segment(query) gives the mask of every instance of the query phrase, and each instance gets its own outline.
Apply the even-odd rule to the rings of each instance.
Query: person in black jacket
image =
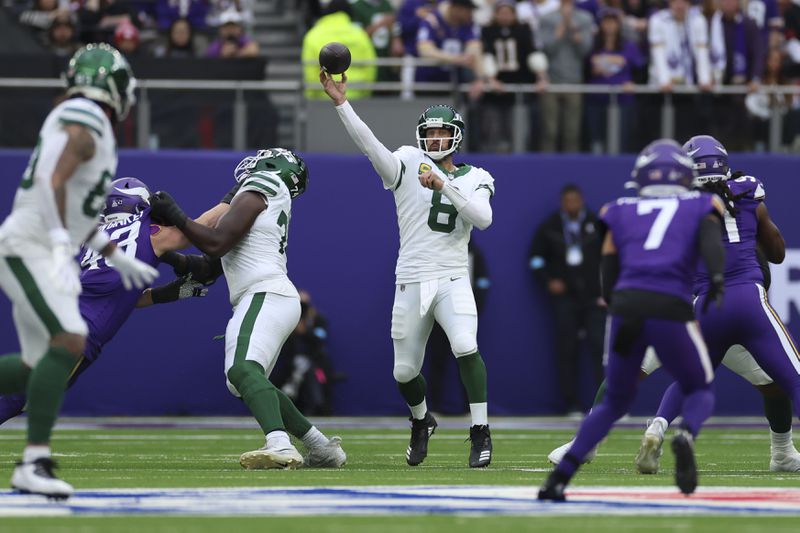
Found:
[[[601,298],[599,270],[604,229],[596,214],[586,208],[581,190],[577,186],[569,184],[562,189],[560,199],[560,209],[543,221],[536,231],[529,255],[529,265],[535,277],[551,295],[556,329],[556,364],[562,395],[564,412],[583,411],[578,394],[580,340],[586,339],[591,358],[592,375],[598,384],[602,380],[603,372],[602,366],[605,308]]]

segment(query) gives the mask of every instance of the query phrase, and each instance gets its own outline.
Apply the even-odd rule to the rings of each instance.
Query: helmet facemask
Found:
[[[416,137],[419,148],[434,161],[438,161],[458,150],[463,139],[463,134],[461,128],[457,125],[450,122],[445,122],[439,118],[430,118],[424,123],[417,126]],[[427,131],[430,129],[445,129],[452,132],[450,137],[427,137]],[[429,150],[427,144],[434,139],[440,141],[440,149],[435,151]],[[450,141],[447,149],[442,150],[441,147],[446,141]]]

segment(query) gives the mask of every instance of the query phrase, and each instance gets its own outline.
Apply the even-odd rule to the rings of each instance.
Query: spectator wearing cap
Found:
[[[622,32],[622,12],[614,8],[604,8],[599,13],[599,30],[596,36],[594,46],[589,58],[589,84],[620,85],[627,91],[633,88],[633,70],[643,65],[645,61],[637,45],[625,39]],[[610,97],[605,94],[591,94],[586,97],[587,106],[586,113],[592,152],[602,152],[606,140],[607,122],[607,113]],[[620,114],[620,134],[619,145],[623,152],[632,151],[629,140],[635,100],[632,94],[617,95]]]
[[[483,120],[481,148],[490,151],[508,152],[511,148],[508,132],[508,126],[512,121],[512,113],[515,100],[514,94],[506,92],[505,84],[529,85],[546,80],[546,57],[542,53],[534,51],[534,39],[529,25],[521,23],[517,20],[514,0],[498,0],[494,7],[494,16],[491,24],[482,29],[482,36],[484,55],[484,69],[492,92],[486,92],[483,103]]]
[[[67,12],[62,12],[53,19],[48,31],[48,36],[47,45],[49,50],[58,57],[71,57],[77,49],[81,46],[77,39],[77,33],[73,15]]]
[[[575,8],[573,0],[561,0],[559,10],[543,17],[540,24],[542,36],[543,49],[548,59],[548,77],[552,84],[583,84],[584,61],[591,49],[594,29],[593,17],[586,11]],[[543,135],[542,150],[548,152],[556,152],[561,136],[563,152],[577,152],[579,148],[583,102],[581,94],[556,94],[548,92],[542,95]]]
[[[139,30],[132,24],[128,22],[123,22],[116,27],[114,34],[114,44],[119,51],[129,59],[140,56],[140,37]]]
[[[206,51],[206,57],[215,58],[245,58],[258,56],[260,52],[258,42],[246,35],[242,23],[242,15],[238,12],[234,10],[229,10],[220,17],[221,24],[218,30],[218,38],[210,44]]]
[[[173,22],[179,18],[183,18],[187,19],[194,29],[202,29],[206,27],[206,20],[209,10],[209,4],[208,0],[157,0],[156,5],[156,17],[158,29],[164,31],[170,28]]]
[[[168,32],[166,45],[159,46],[155,51],[155,57],[187,58],[193,58],[196,54],[194,42],[194,31],[188,19],[180,18],[173,21]]]
[[[434,66],[418,67],[415,80],[422,82],[443,82],[452,81],[454,72],[459,81],[472,81],[470,92],[471,99],[477,99],[482,93],[484,88],[482,50],[482,44],[480,38],[480,28],[473,21],[472,17],[475,6],[471,0],[450,0],[441,4],[427,15],[421,22],[417,36],[417,50],[419,57],[438,61],[444,66]]]
[[[318,61],[320,50],[329,42],[339,42],[349,48],[353,63],[347,71],[348,84],[376,82],[377,70],[374,64],[376,53],[371,39],[364,29],[352,22],[351,15],[351,7],[348,0],[332,0],[325,10],[323,15],[307,33],[303,39],[302,56],[304,67],[304,79],[308,87],[319,87],[319,75],[320,69]],[[350,100],[367,97],[372,93],[368,89],[348,88],[347,95]],[[320,89],[309,89],[305,91],[307,99],[327,99],[327,95]],[[360,62],[373,64],[356,64]]]

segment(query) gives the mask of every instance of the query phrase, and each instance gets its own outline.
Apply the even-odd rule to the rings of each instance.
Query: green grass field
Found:
[[[493,430],[495,453],[491,468],[473,471],[466,466],[468,447],[464,430],[443,429],[432,437],[428,459],[417,469],[405,465],[404,454],[408,436],[407,430],[378,428],[327,430],[328,434],[341,434],[349,463],[341,470],[243,471],[238,464],[239,453],[262,446],[263,440],[255,429],[64,429],[56,432],[54,444],[63,477],[79,489],[122,488],[252,487],[398,485],[514,485],[538,488],[550,467],[545,455],[553,448],[572,437],[572,430]],[[569,531],[583,529],[591,519],[591,531],[724,531],[798,530],[798,518],[729,517],[466,517],[460,516],[356,517],[239,517],[219,518],[122,516],[118,517],[11,518],[0,516],[0,531],[237,531],[382,531],[445,531],[455,527],[486,527],[493,533],[504,531]],[[697,444],[701,486],[796,487],[800,484],[800,475],[769,473],[769,441],[767,429],[707,429]],[[653,476],[636,475],[633,462],[641,434],[640,430],[616,430],[603,445],[596,461],[584,467],[574,481],[574,486],[672,486],[672,458],[667,448],[662,461],[662,472]],[[24,431],[17,429],[0,430],[0,480],[8,480],[24,441]]]

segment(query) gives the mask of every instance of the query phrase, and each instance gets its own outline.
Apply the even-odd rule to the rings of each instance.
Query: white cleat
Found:
[[[247,470],[266,469],[295,469],[303,465],[303,458],[295,447],[289,443],[289,444],[271,446],[267,445],[260,449],[243,453],[240,457],[240,465]]]
[[[65,500],[73,494],[74,490],[70,484],[56,477],[53,471],[57,466],[51,458],[41,458],[29,463],[18,463],[13,473],[11,483],[12,488],[22,493],[42,495],[54,500]]]
[[[652,433],[645,433],[642,439],[638,453],[635,459],[635,462],[638,472],[642,474],[656,474],[659,469],[659,460],[663,452],[662,444],[664,438]]]
[[[770,471],[775,472],[800,472],[800,453],[793,447],[786,452],[780,451],[772,451],[770,462]]]
[[[339,468],[345,466],[347,457],[341,446],[341,437],[335,436],[329,439],[324,445],[311,448],[308,449],[308,453],[304,459],[304,465],[313,468]]]
[[[548,456],[548,461],[554,465],[558,465],[569,451],[574,442],[574,439],[552,451]],[[595,458],[597,454],[597,446],[587,453],[583,461],[583,464],[591,463]]]

